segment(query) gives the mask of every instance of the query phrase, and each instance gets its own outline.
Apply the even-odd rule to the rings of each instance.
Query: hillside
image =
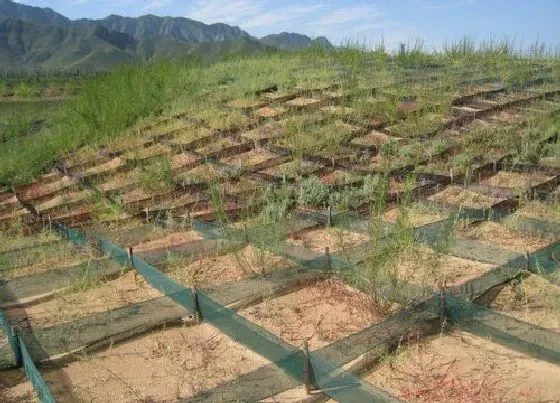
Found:
[[[134,64],[157,58],[175,58],[191,55],[204,58],[215,58],[239,52],[253,53],[277,49],[292,50],[307,48],[315,43],[331,49],[331,44],[323,37],[313,39],[305,35],[289,33],[266,36],[260,39],[253,37],[240,28],[218,23],[209,25],[183,17],[163,17],[148,15],[135,18],[112,15],[99,20],[83,19],[74,21],[48,8],[31,7],[8,0],[0,0],[0,72],[43,71],[105,71],[123,63]]]

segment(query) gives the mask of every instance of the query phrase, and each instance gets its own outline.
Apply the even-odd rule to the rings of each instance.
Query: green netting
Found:
[[[36,395],[40,402],[45,403],[54,403],[55,400],[51,392],[37,368],[34,363],[26,348],[25,344],[22,339],[18,335],[18,344],[21,352],[21,356],[24,369],[27,377],[31,382],[34,388]]]
[[[103,258],[80,263],[72,266],[53,269],[41,274],[18,277],[0,284],[0,306],[9,306],[13,304],[23,305],[32,303],[46,296],[77,284],[83,284],[105,278],[110,278],[123,272],[123,267],[108,259]]]
[[[0,370],[17,366],[22,364],[27,377],[31,382],[35,391],[36,395],[40,402],[49,403],[54,403],[55,401],[49,389],[33,361],[22,338],[15,332],[11,328],[2,310],[0,310],[0,336],[6,339],[9,352],[0,344]]]
[[[19,356],[18,353],[18,349],[17,340],[2,310],[0,310],[0,369],[13,367],[17,365]]]
[[[535,357],[555,363],[560,363],[560,333],[556,332],[523,322],[512,317],[469,302],[451,295],[445,295],[445,314],[450,322],[472,333],[489,338],[518,351],[529,354]],[[431,309],[439,311],[439,306],[435,302]]]
[[[299,351],[276,336],[240,316],[202,292],[196,292],[192,289],[186,287],[167,276],[137,256],[130,257],[128,252],[107,240],[99,240],[99,246],[101,250],[122,265],[131,264],[146,280],[150,284],[177,304],[185,308],[190,312],[196,314],[201,319],[213,325],[234,340],[244,345],[274,363],[280,368],[294,378],[303,383],[303,361]],[[318,384],[328,396],[346,401],[356,401],[371,400],[390,401],[395,400],[387,394],[370,386],[359,378],[337,368],[321,358],[311,355],[313,370],[319,375],[316,379]],[[219,237],[220,232],[211,224],[202,224],[198,228]],[[69,239],[81,243],[85,242],[84,237],[76,231],[69,233]],[[60,338],[60,333],[55,336]]]

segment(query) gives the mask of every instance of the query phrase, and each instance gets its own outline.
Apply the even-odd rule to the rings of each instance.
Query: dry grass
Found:
[[[269,363],[257,354],[249,351],[208,324],[201,324],[191,327],[164,329],[133,340],[126,341],[101,353],[72,362],[61,368],[47,372],[45,376],[58,402],[92,401],[120,403],[134,401],[152,402],[173,401],[190,397]]]
[[[271,159],[277,157],[277,155],[266,150],[261,148],[257,148],[250,151],[243,153],[223,158],[219,161],[223,163],[240,167],[250,167],[262,163]]]
[[[369,237],[366,235],[344,230],[337,228],[329,228],[327,229],[314,229],[306,231],[290,236],[289,241],[297,245],[317,251],[323,252],[327,246],[329,247],[331,252],[335,252],[344,249],[359,245],[369,240]]]
[[[251,246],[247,246],[237,251],[223,255],[203,258],[192,262],[186,262],[181,259],[178,260],[170,259],[167,263],[165,268],[171,277],[184,284],[200,287],[214,286],[256,275],[262,275],[274,271],[294,267],[292,263],[281,257],[270,252],[264,251]]]
[[[198,232],[194,231],[187,231],[185,232],[177,232],[167,235],[163,237],[139,244],[134,246],[134,252],[139,253],[148,251],[152,250],[169,248],[175,246],[194,241],[204,239]]]
[[[547,175],[540,173],[522,173],[501,171],[480,183],[492,186],[512,188],[521,188],[523,189],[534,186],[552,179],[552,176]]]
[[[267,300],[260,304],[241,310],[240,315],[276,334],[293,345],[300,346],[304,340],[308,340],[311,349],[317,349],[348,336],[384,319],[390,312],[378,308],[370,297],[346,285],[340,279],[333,278],[317,282],[295,292],[273,299]]]
[[[560,207],[557,203],[550,204],[536,200],[535,201],[531,201],[523,205],[516,210],[516,214],[522,217],[544,221],[549,221],[560,222]]]
[[[423,208],[419,208],[418,209],[416,205],[412,205],[410,209],[407,210],[407,219],[409,224],[414,227],[419,227],[435,222],[440,221],[447,218],[447,214],[441,213],[443,212],[431,211]],[[399,208],[393,208],[385,213],[383,216],[383,219],[391,223],[395,223],[399,215]]]
[[[444,190],[429,197],[428,200],[456,205],[461,207],[477,209],[489,208],[501,200],[500,199],[485,195],[470,191],[458,186],[448,186]]]
[[[446,287],[459,285],[492,269],[495,266],[444,254],[439,254],[426,246],[418,245],[413,248],[415,249],[405,251],[399,255],[398,261],[395,263],[394,274],[399,278],[409,283],[419,285],[436,290]]]
[[[528,234],[520,232],[508,227],[507,224],[489,221],[483,222],[461,227],[456,227],[455,232],[456,236],[479,241],[487,244],[522,253],[526,251],[532,252],[548,245],[554,240],[553,238]]]
[[[395,356],[389,356],[365,379],[374,385],[390,392],[403,400],[415,402],[508,402],[555,401],[560,392],[560,388],[553,380],[560,376],[560,367],[544,361],[539,361],[478,336],[459,331],[455,331],[449,335],[442,335],[426,342],[406,344],[400,348]]]
[[[116,279],[105,283],[89,284],[77,284],[75,288],[57,294],[54,299],[47,302],[35,305],[22,309],[15,308],[7,311],[11,321],[25,327],[40,328],[71,321],[100,313],[109,311],[129,305],[162,296],[162,294],[148,285],[142,280],[136,277],[134,272],[129,272]]]
[[[560,287],[552,284],[541,277],[532,274],[520,282],[516,281],[503,288],[491,304],[491,308],[523,321],[542,327],[556,331],[560,331]]]

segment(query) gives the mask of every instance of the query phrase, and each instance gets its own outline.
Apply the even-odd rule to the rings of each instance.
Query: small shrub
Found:
[[[329,188],[323,183],[315,176],[311,176],[306,179],[302,181],[299,187],[298,192],[298,197],[297,201],[298,205],[302,206],[319,207],[325,206],[329,199]]]
[[[144,189],[149,190],[163,191],[172,188],[173,184],[173,179],[172,170],[168,160],[163,158],[144,168],[140,173],[140,184]]]

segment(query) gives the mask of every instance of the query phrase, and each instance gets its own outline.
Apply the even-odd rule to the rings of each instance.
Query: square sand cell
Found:
[[[500,201],[500,199],[470,191],[458,186],[449,186],[443,190],[433,195],[427,199],[437,202],[456,205],[459,207],[477,209],[489,208]]]
[[[390,308],[380,308],[365,294],[344,284],[340,279],[332,278],[327,280],[319,281],[295,292],[274,299],[266,300],[260,304],[240,310],[239,314],[248,320],[261,326],[295,346],[301,346],[304,340],[308,340],[310,349],[317,349],[348,336],[385,319],[397,306]]]
[[[556,285],[552,284],[542,277],[531,274],[526,278],[516,283],[511,283],[503,287],[490,304],[491,308],[497,311],[522,321],[558,332],[560,332],[560,287]]]
[[[519,189],[523,189],[543,183],[553,178],[552,176],[539,173],[523,173],[502,171],[482,181],[481,184],[493,186]]]
[[[515,230],[506,225],[507,221],[503,223],[488,221],[471,224],[465,227],[456,227],[454,232],[455,236],[478,241],[493,246],[521,253],[526,251],[531,252],[538,250],[547,246],[555,241],[554,236],[536,235],[532,235],[525,232]]]
[[[162,296],[160,292],[148,285],[140,276],[136,277],[132,271],[117,278],[98,285],[94,285],[84,290],[71,290],[57,294],[49,301],[24,308],[13,308],[6,311],[11,322],[19,326],[35,328],[46,327],[109,311]]]
[[[492,265],[444,254],[439,254],[426,246],[418,245],[413,249],[400,253],[395,263],[389,270],[391,274],[408,283],[425,287],[434,290],[440,289],[445,286],[450,287],[456,286],[481,275],[491,270],[494,266]],[[367,265],[367,261],[363,264]]]
[[[330,252],[334,252],[359,245],[370,240],[367,235],[352,232],[336,228],[331,228],[327,229],[319,228],[306,231],[292,235],[287,239],[293,244],[320,252],[324,252],[326,247],[329,247]]]
[[[204,257],[193,262],[181,260],[167,262],[164,269],[169,275],[184,285],[204,287],[215,286],[253,276],[266,274],[274,271],[292,268],[294,264],[286,259],[267,251],[260,250],[252,246],[247,246],[243,248],[227,254]]]
[[[514,402],[557,401],[560,391],[560,366],[536,359],[481,337],[460,331],[438,336],[418,343],[412,342],[401,347],[398,353],[388,356],[371,372],[363,378],[374,386],[385,390],[404,401],[417,402]]]
[[[152,332],[146,335],[125,341],[102,352],[85,355],[80,359],[60,367],[43,371],[44,377],[58,402],[92,401],[96,402],[173,401],[194,396],[201,392],[268,364],[266,360],[224,335],[218,329],[204,323],[196,326],[170,328]]]

